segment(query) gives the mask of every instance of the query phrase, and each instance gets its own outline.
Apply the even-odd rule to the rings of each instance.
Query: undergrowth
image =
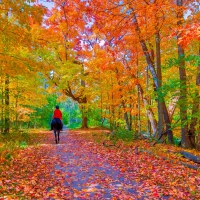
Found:
[[[42,138],[42,136],[39,136],[39,134],[32,132],[26,129],[22,130],[11,130],[10,133],[6,134],[0,134],[0,161],[11,161],[14,156],[16,152],[15,152],[17,149],[26,148],[30,145],[37,145]]]

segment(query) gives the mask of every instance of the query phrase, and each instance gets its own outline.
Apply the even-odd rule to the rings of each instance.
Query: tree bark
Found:
[[[148,67],[146,69],[146,92],[148,93],[149,84],[149,80]],[[147,133],[149,133],[151,137],[151,125],[148,115],[148,112],[147,114],[148,119],[147,122]],[[149,100],[147,101],[149,105],[151,104],[151,100]]]
[[[81,105],[82,119],[82,124],[81,128],[88,128],[88,122],[87,111],[85,105],[87,103],[87,99],[88,98],[84,97],[81,102],[82,104]]]
[[[156,34],[155,33],[156,47],[156,62],[157,72],[158,86],[157,90],[158,102],[158,135],[157,139],[158,138],[162,135],[163,129],[163,106],[162,99],[160,97],[162,82],[162,76],[161,67],[161,63],[160,46],[160,34],[158,30]]]
[[[124,110],[124,119],[126,123],[126,130],[131,131],[130,121],[129,121],[128,112],[126,111],[126,106],[124,101],[122,101],[122,105]],[[130,119],[131,120],[131,119]]]
[[[88,128],[88,120],[87,115],[86,117],[83,113],[82,115],[82,124],[81,128]]]
[[[140,98],[140,93],[138,88],[137,93],[137,101],[138,115],[138,135],[141,135],[141,113]],[[138,72],[136,73],[138,74]],[[138,75],[137,76],[138,79]]]
[[[184,50],[180,44],[178,44],[178,53],[179,67],[180,85],[180,98],[179,102],[180,108],[181,129],[181,145],[185,148],[192,148],[192,144],[189,137],[188,132],[187,110],[187,93],[186,74],[184,55],[185,56]],[[183,12],[181,8],[183,5],[183,1],[181,0],[177,0],[178,11],[177,15],[178,21],[177,23],[178,27],[181,27],[182,25],[183,16]],[[178,41],[181,37],[181,33],[178,33],[177,38]]]
[[[196,148],[199,152],[200,150],[200,132],[198,132],[197,141]]]
[[[196,146],[196,148],[199,152],[200,150],[200,129],[199,131],[200,125],[200,120],[197,120],[198,126],[198,132]],[[196,79],[196,86],[200,86],[200,61],[198,64],[198,73]],[[198,112],[199,110],[200,97],[198,92],[197,90],[198,104]],[[199,46],[199,52],[198,53],[200,57],[200,44]]]
[[[154,114],[151,108],[149,108],[149,104],[148,100],[144,97],[144,92],[141,86],[141,85],[138,84],[137,86],[140,93],[141,98],[143,101],[144,106],[145,106],[148,117],[149,120],[152,128],[153,134],[152,136],[155,137],[157,133],[157,122],[155,118]]]
[[[195,148],[196,147],[195,138],[196,128],[195,128],[198,122],[198,120],[197,115],[199,111],[199,106],[200,98],[198,92],[199,91],[195,91],[195,96],[193,102],[192,113],[192,117],[190,125],[190,130],[189,128],[188,134],[192,148]]]
[[[168,106],[168,110],[170,121],[172,121],[173,115],[177,105],[178,99],[179,101],[180,96],[175,96],[169,104]]]

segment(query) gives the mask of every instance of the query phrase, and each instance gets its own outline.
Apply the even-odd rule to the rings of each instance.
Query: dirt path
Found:
[[[87,199],[96,200],[107,199],[116,200],[121,199],[125,200],[138,199],[166,199],[158,197],[152,195],[152,197],[148,196],[148,186],[144,189],[144,183],[142,184],[134,179],[135,176],[132,170],[125,174],[122,167],[114,163],[110,162],[109,158],[102,154],[98,150],[98,146],[90,144],[90,149],[83,137],[77,137],[69,131],[66,130],[61,133],[60,143],[55,145],[53,133],[49,132],[43,133],[46,137],[45,141],[41,145],[30,147],[19,152],[19,156],[4,170],[0,184],[0,199],[28,199],[69,200],[80,200]]]
[[[119,169],[116,167],[109,165],[107,161],[103,159],[102,155],[93,153],[86,148],[79,148],[84,146],[84,141],[75,139],[74,140],[73,136],[66,132],[62,136],[61,143],[58,145],[56,145],[56,152],[59,162],[56,166],[56,170],[55,174],[64,178],[63,184],[68,187],[68,190],[72,199],[120,199],[136,199],[140,199],[136,191],[137,183],[122,175]]]

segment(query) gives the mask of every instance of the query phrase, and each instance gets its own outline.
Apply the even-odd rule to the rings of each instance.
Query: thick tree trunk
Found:
[[[197,127],[198,133],[196,145],[196,148],[199,152],[200,150],[200,129],[199,131],[200,127],[200,120],[197,120],[196,124],[197,122],[198,126],[198,129]],[[198,73],[196,79],[196,86],[200,86],[200,63],[199,61],[198,68]],[[197,90],[198,104],[198,112],[199,110],[200,97],[198,92]],[[200,44],[199,46],[199,52],[198,53],[200,57]]]
[[[86,97],[83,97],[81,101],[82,104],[81,105],[82,119],[82,124],[81,128],[88,128],[88,122],[87,111],[85,107],[85,105],[87,102],[87,101]]]
[[[180,108],[181,129],[181,145],[185,148],[192,148],[192,144],[189,137],[188,132],[187,112],[187,93],[186,74],[184,55],[185,57],[184,49],[180,46],[182,45],[178,44],[178,51],[179,67],[180,85]],[[183,12],[181,8],[182,5],[183,7],[183,1],[181,0],[177,0],[177,6],[181,9],[179,10],[178,11],[177,16],[178,20],[177,24],[180,28],[182,26],[183,16]],[[177,37],[178,41],[180,37],[181,39],[181,33],[178,33]]]
[[[88,120],[87,116],[82,115],[82,124],[81,128],[88,128]]]
[[[192,147],[190,143],[190,141],[188,135],[188,130],[187,113],[187,102],[186,98],[187,94],[186,83],[186,74],[184,58],[181,56],[184,56],[184,52],[182,48],[178,44],[178,47],[179,63],[180,61],[179,66],[180,84],[180,98],[179,102],[180,108],[181,128],[181,132],[182,138],[181,142],[182,146],[186,148],[190,148]]]
[[[162,84],[162,80],[161,63],[160,46],[160,35],[159,31],[155,34],[156,46],[156,62],[157,72],[158,86],[157,90],[158,102],[158,134],[157,138],[158,138],[162,135],[163,129],[163,107],[162,98],[160,98],[161,88]]]
[[[197,113],[198,115],[199,110],[199,106],[200,98],[198,92],[199,91],[195,91],[195,96],[193,102],[192,113],[192,117],[190,125],[190,128],[188,134],[192,147],[193,148],[197,147],[196,146],[195,142],[195,138],[196,128],[195,128],[198,122]]]

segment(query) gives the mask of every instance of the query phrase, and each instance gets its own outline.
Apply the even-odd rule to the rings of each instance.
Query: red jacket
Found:
[[[57,110],[54,110],[54,113],[53,118],[60,118],[58,119],[62,120],[62,113],[59,109],[55,109]]]

